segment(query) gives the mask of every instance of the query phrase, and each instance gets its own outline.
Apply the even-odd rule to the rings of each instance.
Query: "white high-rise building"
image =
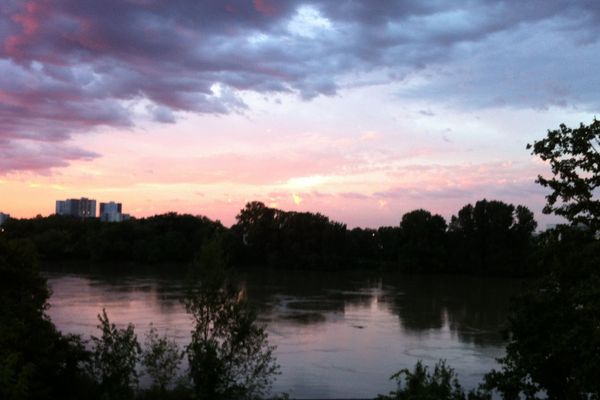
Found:
[[[101,221],[110,222],[120,222],[124,220],[124,216],[122,213],[122,204],[111,201],[107,203],[101,202],[99,208],[99,214]]]
[[[96,200],[92,199],[84,198],[78,199],[68,199],[63,201],[58,199],[56,202],[56,215],[67,215],[76,217],[87,218],[92,218],[96,217]]]

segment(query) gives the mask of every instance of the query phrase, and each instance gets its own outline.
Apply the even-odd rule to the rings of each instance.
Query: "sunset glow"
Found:
[[[529,206],[542,226],[553,219],[541,215],[545,192],[534,183],[536,176],[549,170],[524,147],[563,122],[572,126],[591,121],[598,106],[599,76],[585,72],[599,69],[598,10],[580,10],[581,5],[553,7],[540,2],[539,10],[521,3],[489,5],[391,2],[387,7],[366,9],[368,3],[305,1],[230,1],[183,6],[185,2],[125,1],[90,2],[33,0],[28,2],[8,0],[0,4],[0,210],[16,218],[52,214],[55,200],[82,196],[123,203],[124,212],[140,217],[171,211],[204,215],[230,225],[246,202],[256,200],[285,209],[319,212],[352,226],[397,225],[403,213],[423,207],[448,218],[463,205],[486,197]]]

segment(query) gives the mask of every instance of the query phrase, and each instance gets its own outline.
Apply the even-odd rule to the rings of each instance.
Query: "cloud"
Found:
[[[168,123],[170,124],[175,123],[175,117],[171,109],[167,107],[163,106],[149,106],[148,109],[149,113],[151,114],[154,121],[164,123]]]
[[[318,152],[296,152],[283,155],[274,153],[251,154],[235,153],[225,153],[201,157],[180,158],[160,157],[138,160],[143,165],[149,164],[159,167],[160,172],[146,178],[139,177],[136,179],[149,179],[153,182],[172,183],[176,182],[202,184],[229,183],[253,185],[281,185],[286,184],[291,187],[303,189],[319,182],[313,176],[341,170],[353,161],[341,155],[335,154],[325,154]]]
[[[516,203],[536,204],[543,200],[546,190],[534,182],[534,177],[543,170],[545,166],[535,163],[520,163],[490,162],[477,164],[431,165],[411,165],[402,167],[391,174],[397,177],[398,182],[393,186],[383,191],[373,193],[372,197],[382,199],[416,202],[433,202],[466,203],[484,198],[501,200]]]
[[[427,98],[436,102],[449,104],[459,109],[499,108],[506,107],[517,109],[530,108],[534,109],[565,108],[576,108],[596,111],[600,105],[600,101],[594,92],[600,85],[600,77],[590,72],[600,68],[600,59],[597,55],[600,50],[600,42],[578,43],[581,32],[574,34],[565,34],[564,21],[554,19],[538,23],[534,26],[520,26],[512,30],[499,33],[484,41],[461,46],[455,50],[458,57],[445,63],[443,67],[431,67],[428,71],[430,77],[411,87],[402,88],[398,94],[403,97],[422,99]]]
[[[18,141],[4,142],[0,141],[0,169],[0,176],[19,171],[36,171],[44,173],[49,169],[57,167],[65,167],[70,161],[86,160],[90,160],[100,156],[98,154],[67,145],[42,143],[27,141]]]
[[[356,192],[344,192],[337,195],[340,197],[344,199],[355,200],[362,200],[369,199],[370,197],[364,194]]]
[[[156,122],[173,123],[178,111],[208,114],[224,114],[248,110],[241,94],[251,91],[267,95],[294,93],[307,102],[319,96],[332,96],[353,85],[357,75],[375,71],[383,83],[418,75],[421,84],[401,86],[400,96],[451,102],[462,107],[499,107],[598,106],[598,77],[587,72],[599,69],[600,4],[592,0],[515,2],[502,0],[481,2],[369,1],[230,0],[226,1],[84,0],[4,0],[0,6],[0,133],[2,140],[30,140],[58,144],[101,127],[134,127],[137,117],[132,103],[145,102],[155,105],[151,115]]]

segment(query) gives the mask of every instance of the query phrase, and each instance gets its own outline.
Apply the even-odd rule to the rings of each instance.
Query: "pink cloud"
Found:
[[[228,153],[195,158],[183,157],[174,158],[157,156],[150,159],[143,158],[138,161],[140,165],[152,165],[152,174],[136,177],[143,181],[178,183],[183,182],[206,184],[229,182],[250,185],[262,185],[284,183],[290,178],[319,174],[327,174],[339,170],[352,161],[339,154],[312,152],[292,152],[283,154],[244,154]]]
[[[89,161],[100,156],[96,153],[71,146],[62,144],[58,145],[41,144],[33,142],[22,141],[16,142],[4,142],[0,141],[0,153],[3,155],[0,158],[0,176],[2,176],[19,171],[36,171],[39,173],[48,174],[50,169],[58,167],[64,167],[73,161],[82,160]]]
[[[48,13],[48,6],[46,3],[39,1],[29,1],[25,3],[22,13],[17,13],[11,16],[11,20],[20,25],[22,29],[20,33],[11,35],[6,38],[4,42],[4,48],[8,55],[17,59],[22,57],[22,47],[25,46],[34,41],[40,30],[40,20],[44,18]]]
[[[63,36],[66,40],[74,42],[87,49],[100,52],[110,50],[110,44],[108,40],[101,35],[101,31],[96,28],[94,21],[90,18],[75,15],[71,17],[78,23],[79,29],[77,32],[65,32]]]
[[[263,14],[267,16],[275,16],[278,10],[275,4],[271,2],[268,0],[253,0],[253,4],[256,10]]]

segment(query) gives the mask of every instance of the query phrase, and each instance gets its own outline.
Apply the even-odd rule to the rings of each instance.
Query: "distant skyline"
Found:
[[[534,211],[541,228],[558,220],[541,214],[545,191],[534,182],[537,174],[550,175],[549,167],[531,155],[524,147],[564,123],[571,126],[590,123],[600,108],[600,3],[594,1],[340,1],[52,0],[5,0],[0,3],[0,211],[17,218],[52,214],[57,199],[86,197],[119,201],[137,218],[170,211],[204,215],[230,225],[246,202],[256,200],[281,209],[322,213],[351,226],[398,225],[402,214],[421,207],[448,218],[464,205],[485,198],[526,205]]]

